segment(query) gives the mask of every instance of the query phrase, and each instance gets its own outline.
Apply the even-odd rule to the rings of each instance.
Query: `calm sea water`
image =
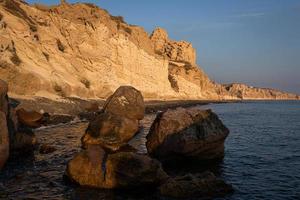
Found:
[[[232,132],[226,140],[226,154],[223,162],[213,167],[217,174],[235,187],[235,193],[225,199],[256,199],[277,200],[300,199],[300,102],[257,102],[209,105],[204,108],[212,108]],[[114,193],[106,191],[77,188],[64,181],[63,176],[66,164],[80,149],[80,139],[88,123],[77,123],[36,130],[36,134],[41,144],[47,143],[57,148],[54,153],[43,155],[36,151],[32,156],[15,160],[10,160],[4,170],[0,175],[0,199],[114,199],[152,199],[157,196],[150,194],[142,194],[138,197],[120,193]],[[148,115],[143,122],[145,126],[145,132],[130,142],[133,146],[137,147],[141,153],[145,152],[145,136],[156,115]],[[194,169],[199,167],[193,165]]]
[[[226,142],[226,154],[223,162],[221,165],[221,176],[228,182],[234,185],[236,190],[234,194],[226,199],[242,199],[291,200],[300,199],[300,102],[292,101],[290,102],[259,102],[253,103],[221,104],[208,106],[216,112],[226,125],[230,129],[231,133]]]

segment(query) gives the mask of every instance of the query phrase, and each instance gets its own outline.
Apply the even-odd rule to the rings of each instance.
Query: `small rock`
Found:
[[[43,115],[38,112],[34,111],[28,111],[23,108],[21,108],[16,111],[18,118],[19,122],[23,125],[31,128],[35,128],[40,127],[41,123],[42,118],[43,120]]]
[[[55,152],[57,149],[56,148],[52,146],[47,144],[44,144],[40,146],[40,151],[39,149],[40,154],[49,154]]]

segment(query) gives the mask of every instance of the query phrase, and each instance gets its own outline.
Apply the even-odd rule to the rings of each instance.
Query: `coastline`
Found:
[[[10,98],[11,104],[15,107],[23,108],[27,110],[32,110],[37,111],[43,113],[45,112],[50,114],[63,115],[68,115],[77,116],[83,113],[95,112],[103,107],[105,100],[99,99],[83,99],[71,97],[63,98],[55,100],[41,97],[27,98],[22,98],[19,97],[15,98]],[[232,103],[237,103],[260,102],[267,101],[265,102],[282,101],[300,101],[297,99],[263,99],[259,99],[227,100],[145,100],[145,113],[147,114],[154,113],[158,111],[164,111],[168,109],[172,109],[178,107],[191,107],[199,105],[215,104]]]

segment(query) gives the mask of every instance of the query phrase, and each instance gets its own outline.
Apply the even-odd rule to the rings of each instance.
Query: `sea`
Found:
[[[199,107],[206,109],[212,109],[230,130],[230,134],[225,143],[225,155],[224,160],[209,167],[217,176],[223,179],[234,187],[235,192],[225,197],[216,199],[237,200],[300,200],[300,101],[251,101],[247,102],[218,104],[211,104]],[[55,152],[48,154],[40,154],[38,150],[28,156],[9,160],[5,168],[0,174],[0,199],[29,199],[33,200],[44,199],[89,199],[93,200],[138,199],[167,199],[156,195],[155,191],[145,192],[140,194],[83,188],[73,185],[65,178],[64,173],[67,163],[80,149],[80,139],[89,123],[86,122],[73,122],[68,124],[38,128],[35,132],[40,144],[48,144],[56,148]],[[146,116],[142,122],[144,126],[144,132],[129,142],[142,153],[146,153],[145,138],[156,115],[152,114]],[[192,168],[201,171],[204,167],[193,164]]]

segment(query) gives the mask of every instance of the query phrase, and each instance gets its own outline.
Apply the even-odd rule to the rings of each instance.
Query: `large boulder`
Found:
[[[0,170],[2,169],[6,162],[9,156],[9,136],[7,126],[6,116],[4,112],[0,111]]]
[[[107,99],[103,108],[104,112],[108,112],[119,116],[131,119],[140,120],[144,118],[145,106],[143,97],[140,91],[139,91],[133,87],[129,86],[121,86],[116,90],[114,94]]]
[[[187,109],[181,108],[177,108],[177,109],[159,113],[151,127],[148,135],[146,144],[149,154],[157,158],[162,161],[170,161],[178,159],[183,159],[190,158],[200,160],[213,160],[221,158],[224,156],[224,142],[229,133],[229,131],[223,124],[216,114],[209,110],[202,110],[198,108],[191,108]]]
[[[216,197],[222,197],[228,194],[233,192],[233,189],[231,185],[226,184],[223,180],[216,178],[214,174],[210,172],[204,172],[204,173],[192,175],[193,174],[188,174],[183,176],[179,176],[174,178],[169,178],[165,183],[160,186],[159,190],[161,195],[174,198],[178,198],[191,199],[191,198],[212,199]]]
[[[107,154],[99,145],[90,145],[87,149],[77,154],[67,165],[66,175],[73,181],[83,186],[111,189],[118,188],[127,188],[138,187],[148,185],[158,185],[168,177],[161,167],[159,162],[145,155],[141,155],[131,152],[119,152],[111,154]]]
[[[108,113],[102,113],[96,117],[93,121],[91,121],[84,135],[81,140],[84,148],[87,148],[88,145],[99,145],[106,149],[113,151],[119,150],[122,146],[126,145],[129,140],[138,132],[139,127],[138,120],[131,119],[119,116],[114,114]]]

